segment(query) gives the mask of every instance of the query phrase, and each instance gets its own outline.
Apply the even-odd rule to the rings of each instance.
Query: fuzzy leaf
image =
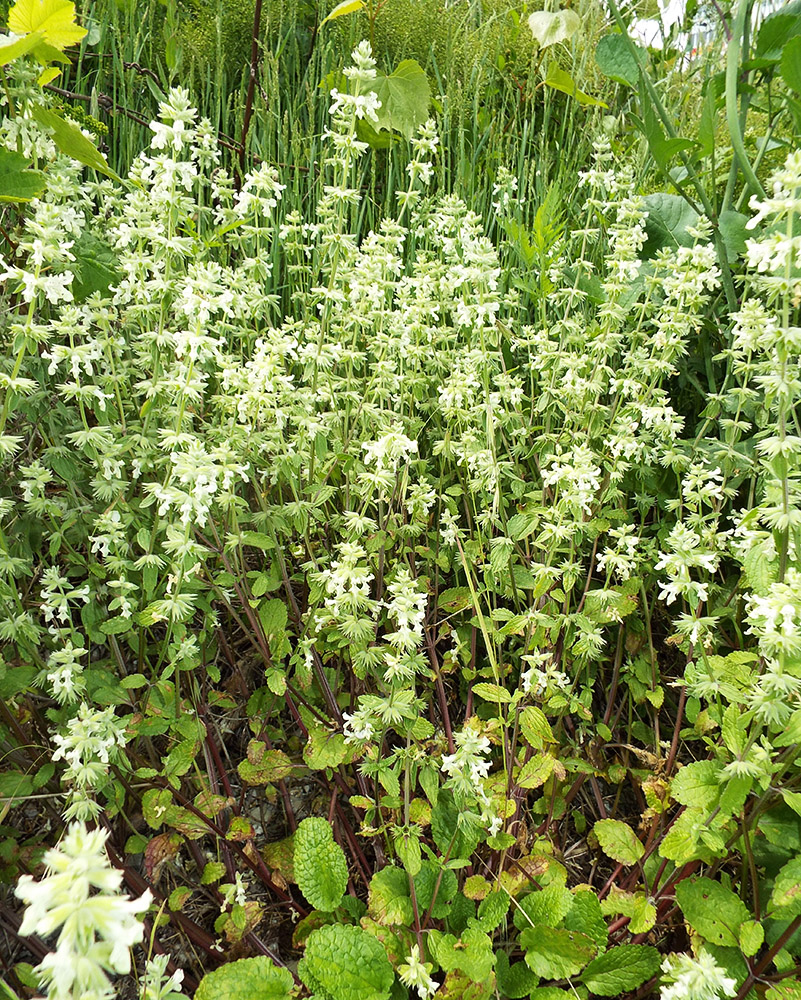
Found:
[[[573,895],[573,902],[564,919],[564,925],[566,929],[579,932],[591,938],[601,951],[606,948],[608,937],[608,929],[603,917],[600,903],[596,894],[586,890],[578,890]]]
[[[316,909],[329,912],[334,910],[340,903],[347,886],[348,871],[345,856],[341,847],[334,842],[332,829],[328,822],[320,817],[309,817],[300,822],[294,837],[294,872],[299,887],[310,904]]]
[[[497,684],[489,683],[479,683],[472,686],[473,693],[485,701],[497,704],[507,704],[512,701],[512,696],[507,689]]]
[[[686,806],[705,809],[710,807],[716,800],[720,792],[720,785],[718,778],[721,768],[720,764],[714,761],[699,761],[688,764],[681,768],[671,782],[671,795],[679,803]]]
[[[322,927],[312,932],[308,939],[305,955],[298,965],[298,972],[302,981],[312,991],[336,1000],[388,1000],[395,976],[382,945],[362,928],[348,925],[337,924]]]
[[[195,1000],[277,1000],[289,1000],[293,984],[292,974],[287,969],[278,967],[268,957],[258,956],[227,963],[220,968],[206,974],[201,981],[195,994]]]
[[[540,708],[533,706],[528,706],[520,713],[519,722],[521,734],[527,743],[535,750],[541,750],[546,743],[555,742],[552,730],[545,715]]]
[[[711,944],[729,947],[738,947],[738,932],[741,925],[751,919],[751,915],[742,900],[731,890],[719,883],[705,877],[682,880],[676,887],[676,899],[688,924],[700,935]]]
[[[616,997],[635,989],[657,973],[660,965],[660,955],[655,948],[643,945],[623,944],[611,949],[591,962],[581,975],[581,979],[591,992],[600,996]]]
[[[624,865],[632,865],[637,863],[644,853],[644,846],[630,827],[622,821],[611,819],[597,821],[593,828],[602,849],[607,856]]]
[[[368,900],[368,912],[379,924],[396,924],[402,926],[411,924],[413,917],[413,909],[409,893],[409,882],[407,873],[403,869],[388,866],[374,874],[370,882]]]
[[[544,978],[560,979],[569,978],[578,974],[597,952],[596,944],[587,936],[576,932],[540,925],[522,930],[520,937],[521,943],[526,950],[525,961],[534,973]]]
[[[554,12],[544,11],[537,11],[529,15],[528,22],[529,27],[539,47],[544,48],[568,40],[581,28],[581,18],[572,10],[568,9]]]
[[[544,784],[553,771],[557,761],[551,754],[541,753],[533,756],[522,766],[516,783],[522,788],[537,788]]]

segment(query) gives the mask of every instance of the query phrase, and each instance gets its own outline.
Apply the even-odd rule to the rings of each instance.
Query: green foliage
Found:
[[[340,903],[347,886],[347,864],[343,850],[334,840],[331,825],[321,818],[311,817],[300,822],[294,838],[294,872],[299,887],[308,901],[318,910],[333,911]]]
[[[200,983],[195,995],[200,1000],[278,1000],[288,1000],[293,986],[293,980],[289,971],[278,967],[268,958],[260,956],[238,960],[206,974]]]
[[[324,1000],[388,1000],[394,976],[392,968],[380,943],[361,928],[343,925],[329,925],[313,931],[307,942],[305,954],[297,969],[304,984]]]

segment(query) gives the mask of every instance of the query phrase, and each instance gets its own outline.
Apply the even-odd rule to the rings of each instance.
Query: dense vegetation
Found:
[[[441,5],[433,0],[348,0],[330,12],[304,0],[101,0],[76,11],[70,0],[17,0],[0,14],[0,395],[0,985],[6,997],[232,1000],[480,1000],[801,998],[801,148],[801,4],[766,13],[744,1],[712,8],[703,45],[687,52],[695,4],[652,50],[636,41],[637,9],[582,0],[561,10],[530,10],[499,0]]]

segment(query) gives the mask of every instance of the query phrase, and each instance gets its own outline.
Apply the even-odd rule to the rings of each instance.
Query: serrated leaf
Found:
[[[545,11],[536,11],[529,16],[527,23],[539,47],[544,48],[568,40],[581,28],[581,18],[573,10],[567,9],[553,12]]]
[[[208,862],[205,866],[200,880],[202,885],[209,885],[221,879],[226,873],[225,863],[220,862]]]
[[[624,865],[632,865],[637,863],[643,855],[645,848],[632,829],[624,822],[612,819],[598,820],[594,825],[593,830],[603,851],[607,856]]]
[[[516,783],[522,788],[537,788],[544,784],[554,770],[557,761],[552,755],[545,753],[540,753],[534,755],[522,766]]]
[[[686,765],[681,768],[671,782],[670,791],[673,798],[682,805],[694,808],[707,809],[715,803],[720,793],[720,784],[718,779],[721,771],[721,765],[716,761],[698,761]]]
[[[239,774],[243,781],[250,785],[263,785],[282,780],[290,774],[293,766],[291,760],[283,751],[274,749],[268,750],[266,744],[262,741],[253,739],[249,742],[247,750],[247,759],[240,762],[237,768]]]
[[[70,0],[18,0],[8,12],[8,29],[16,34],[25,35],[31,32],[39,32],[44,42],[60,51],[78,42],[87,34],[86,30],[75,23],[75,4]]]
[[[504,889],[492,891],[480,904],[478,910],[478,919],[484,931],[491,932],[499,926],[505,918],[510,906],[510,896]]]
[[[342,2],[336,5],[332,11],[320,23],[321,26],[330,21],[348,14],[357,12],[366,6],[363,0],[342,0]]]
[[[376,130],[397,131],[407,139],[411,139],[418,127],[426,121],[431,97],[428,79],[422,67],[414,60],[403,60],[390,76],[378,72],[372,84],[372,88],[381,102],[381,106],[377,111],[377,121],[373,123]]]
[[[545,744],[555,742],[552,730],[545,715],[540,708],[533,706],[528,706],[520,713],[519,720],[520,731],[525,741],[535,750],[542,750]]]
[[[517,962],[510,964],[508,956],[505,951],[500,950],[496,952],[495,969],[498,987],[503,995],[513,1000],[518,1000],[527,996],[537,983],[537,978],[524,962]]]
[[[775,880],[771,900],[773,906],[782,910],[781,919],[787,919],[801,913],[801,858],[796,857],[781,868]]]
[[[656,974],[659,969],[661,959],[658,951],[653,947],[644,945],[624,944],[611,949],[591,962],[581,975],[581,979],[594,995],[616,997],[635,989]]]
[[[520,936],[521,945],[526,949],[525,962],[539,977],[556,979],[569,978],[577,975],[597,953],[597,946],[588,936],[576,932],[554,928],[544,925],[523,929]]]
[[[472,606],[472,598],[470,590],[467,586],[447,589],[441,592],[438,598],[437,607],[449,613],[454,613],[465,609]]]
[[[472,686],[473,693],[484,700],[496,704],[508,704],[512,699],[511,695],[507,689],[499,685],[491,683],[479,683]]]
[[[308,938],[305,955],[298,965],[299,977],[310,989],[334,1000],[388,1000],[395,976],[383,947],[376,939],[359,927],[337,924],[322,927],[312,932]]]
[[[292,976],[288,969],[278,967],[266,956],[256,956],[227,963],[220,968],[206,974],[201,981],[195,994],[195,1000],[259,1000],[290,1000],[292,988],[294,984]]]
[[[51,131],[53,141],[61,152],[73,159],[115,180],[120,180],[109,167],[105,158],[91,141],[84,136],[80,129],[57,113],[39,106],[34,106],[31,113],[38,123]]]
[[[630,48],[630,44],[622,34],[610,34],[601,38],[596,46],[595,57],[600,70],[606,76],[621,84],[636,88],[639,75],[637,61]],[[644,59],[645,53],[640,46],[636,46],[643,54]]]
[[[46,182],[45,176],[41,171],[29,169],[30,159],[16,152],[0,147],[0,203],[26,202],[41,195],[45,188]]]
[[[731,890],[719,883],[705,877],[690,879],[683,879],[676,887],[676,899],[688,924],[707,941],[717,946],[738,947],[738,932],[741,925],[751,919],[751,915],[742,900]]]
[[[582,106],[609,107],[606,103],[580,90],[577,84],[569,74],[553,63],[549,68],[544,82],[547,86],[571,96]]]
[[[595,893],[585,890],[577,890],[573,895],[573,903],[564,918],[564,925],[566,929],[580,932],[593,940],[600,950],[606,949],[608,937],[608,929],[602,914],[600,901]]]
[[[682,197],[663,192],[647,195],[643,200],[648,213],[645,223],[648,239],[643,249],[644,256],[650,258],[663,248],[691,247],[695,239],[687,232],[688,228],[697,225],[699,218],[698,214]]]
[[[313,770],[319,770],[336,767],[344,761],[347,754],[347,746],[343,734],[331,732],[320,725],[308,725],[308,738],[303,750],[303,760]]]
[[[348,870],[344,852],[334,840],[331,826],[326,820],[319,817],[310,817],[301,821],[295,833],[294,844],[294,868],[297,884],[310,904],[316,909],[328,912],[333,911],[340,903],[347,887]]]
[[[573,905],[573,894],[562,885],[550,885],[541,890],[531,892],[520,900],[514,911],[513,920],[516,927],[521,931],[533,925],[544,925],[555,927],[560,924]]]

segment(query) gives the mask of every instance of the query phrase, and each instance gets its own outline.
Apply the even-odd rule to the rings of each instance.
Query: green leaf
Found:
[[[633,44],[642,54],[644,60],[646,56],[645,50],[633,43],[628,42],[622,34],[610,34],[601,38],[596,47],[595,56],[597,64],[604,75],[621,84],[633,87],[637,86],[639,71],[637,61],[629,45]]]
[[[720,784],[718,778],[722,767],[717,761],[698,761],[686,765],[680,769],[671,782],[670,790],[673,798],[682,805],[695,808],[708,809],[716,802],[720,792]]]
[[[490,683],[479,683],[472,686],[472,690],[474,694],[486,701],[497,704],[507,704],[512,701],[512,696],[507,689],[499,685]]]
[[[608,108],[606,103],[587,94],[580,90],[574,80],[568,73],[552,63],[548,68],[548,72],[544,82],[547,86],[571,96],[582,106],[596,106]]]
[[[600,996],[615,997],[637,988],[657,973],[661,959],[658,951],[654,947],[643,945],[623,944],[611,949],[591,962],[581,975],[581,979],[591,992]]]
[[[31,113],[38,123],[51,131],[53,140],[60,151],[71,158],[115,180],[120,179],[109,167],[105,159],[93,143],[83,135],[79,128],[57,113],[39,106],[34,106]]]
[[[542,924],[522,931],[520,937],[521,944],[526,949],[525,960],[529,967],[540,977],[556,979],[569,978],[578,974],[596,954],[598,946],[586,935],[563,929],[556,929]]]
[[[46,182],[45,176],[41,171],[29,169],[30,159],[16,152],[0,147],[0,203],[25,202],[41,195],[45,188]]]
[[[587,890],[577,890],[573,895],[573,902],[564,919],[564,925],[566,929],[579,932],[587,936],[593,940],[601,951],[607,947],[608,929],[602,913],[600,901],[595,893]]]
[[[741,925],[739,929],[738,936],[739,945],[741,950],[745,955],[750,957],[756,955],[759,950],[762,946],[765,937],[763,925],[755,920],[749,920]]]
[[[445,971],[461,970],[474,982],[479,983],[484,982],[491,974],[495,959],[490,938],[484,931],[475,926],[469,926],[458,939],[452,934],[444,934],[434,931],[430,933],[428,939],[434,956]]]
[[[497,928],[503,921],[509,909],[510,903],[509,893],[502,889],[491,892],[479,905],[478,912],[478,919],[484,931],[491,932]]]
[[[552,730],[545,715],[541,709],[535,706],[528,706],[520,713],[519,720],[520,731],[525,741],[535,750],[542,750],[545,744],[555,742]]]
[[[238,773],[244,782],[249,785],[263,785],[282,780],[290,774],[293,766],[289,757],[281,750],[268,750],[266,744],[262,741],[252,739],[249,743],[247,749],[247,759],[240,762],[237,768]]]
[[[536,11],[529,16],[528,25],[539,47],[544,48],[568,40],[581,28],[581,18],[573,10],[567,9],[554,12],[544,11]]]
[[[751,915],[742,900],[731,890],[719,883],[705,877],[691,879],[683,879],[676,887],[676,899],[688,924],[707,941],[715,945],[738,947],[738,932],[741,925],[751,919]]]
[[[342,0],[320,23],[320,27],[326,23],[332,20],[348,14],[357,12],[366,6],[363,0]]]
[[[438,598],[437,607],[449,613],[454,613],[465,609],[472,606],[472,597],[469,587],[458,587],[447,589],[441,592]]]
[[[305,955],[298,965],[298,972],[302,981],[313,993],[318,991],[324,996],[329,996],[334,1000],[388,1000],[395,976],[382,945],[360,927],[337,924],[322,927],[312,932],[308,939]]]
[[[390,76],[378,73],[371,86],[381,102],[381,107],[377,110],[378,120],[374,124],[376,130],[397,131],[407,139],[411,139],[418,127],[426,121],[431,97],[427,76],[421,66],[415,60],[403,60]]]
[[[505,951],[501,949],[496,952],[495,970],[498,987],[503,995],[513,1000],[518,1000],[529,995],[530,991],[536,986],[538,979],[523,961],[510,964],[508,956]]]
[[[780,916],[783,920],[801,913],[801,858],[796,857],[785,865],[779,872],[775,880],[771,900],[773,906],[782,910]]]
[[[25,35],[31,32],[38,32],[47,44],[60,51],[78,42],[87,34],[87,30],[75,24],[75,4],[70,0],[18,0],[8,12],[8,29],[16,34]]]
[[[323,770],[327,768],[335,768],[345,760],[348,748],[343,734],[332,732],[321,725],[311,723],[308,728],[308,738],[303,750],[303,758],[308,767],[314,770]]]
[[[607,856],[624,865],[632,865],[637,863],[643,855],[645,848],[632,829],[624,822],[612,819],[606,819],[595,822],[593,830],[602,849]]]
[[[648,239],[643,249],[643,255],[651,259],[660,249],[693,246],[694,240],[687,231],[688,227],[697,225],[699,216],[681,196],[660,192],[646,196],[643,200],[648,214],[645,225]]]
[[[557,761],[551,754],[541,753],[532,756],[522,767],[516,783],[522,788],[537,788],[544,784],[553,771]]]
[[[413,908],[409,893],[409,880],[406,872],[398,867],[388,866],[374,874],[370,882],[368,896],[368,912],[377,923],[404,926],[410,925],[413,919]],[[425,906],[425,902],[419,905]]]
[[[0,816],[6,814],[10,809],[23,802],[27,796],[33,792],[33,780],[31,776],[19,771],[12,771],[0,772]]]
[[[344,850],[334,841],[331,825],[322,817],[310,817],[302,820],[295,833],[294,844],[294,868],[297,884],[310,904],[316,909],[329,912],[334,910],[340,903],[347,887],[348,870]]]
[[[554,927],[561,923],[573,905],[574,899],[573,894],[562,885],[550,885],[543,889],[532,892],[521,899],[514,912],[513,922],[520,931],[533,925],[546,925]]]
[[[779,59],[787,43],[793,38],[801,34],[801,16],[796,13],[788,13],[780,11],[765,18],[758,33],[755,49],[755,55],[760,58]]]
[[[195,993],[195,1000],[290,1000],[292,988],[294,984],[292,975],[288,969],[278,967],[268,957],[258,956],[231,962],[205,975],[201,981]]]
[[[744,255],[746,248],[746,240],[749,234],[746,225],[748,218],[745,214],[732,210],[726,210],[719,216],[718,227],[725,246],[728,259],[732,261],[739,257]]]
[[[43,34],[37,31],[28,34],[4,45],[0,46],[0,66],[6,65],[36,48],[39,43],[43,40]]]
[[[111,248],[102,240],[89,231],[85,229],[71,249],[76,261],[70,266],[75,276],[72,285],[73,294],[76,301],[83,302],[92,294],[98,292],[103,296],[121,279],[122,273],[119,267],[119,260]]]

